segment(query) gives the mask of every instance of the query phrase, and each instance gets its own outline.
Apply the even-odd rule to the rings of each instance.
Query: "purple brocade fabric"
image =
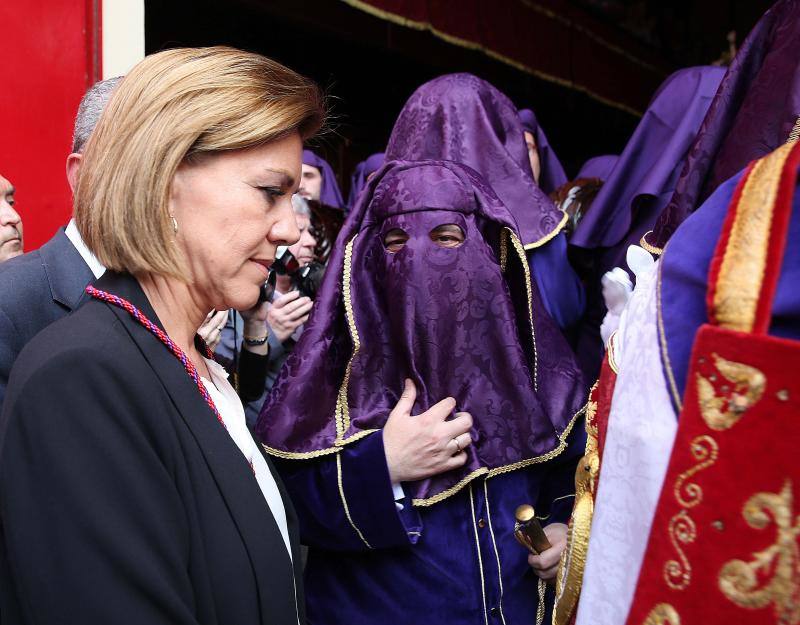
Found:
[[[619,159],[619,155],[604,155],[591,158],[584,163],[575,179],[588,178],[597,178],[605,182],[609,177]]]
[[[568,180],[560,161],[548,141],[546,134],[538,122],[534,112],[530,109],[523,109],[518,111],[518,115],[524,130],[529,132],[534,136],[541,167],[538,184],[544,193],[548,194],[564,185]]]
[[[752,161],[767,154],[787,141],[800,116],[800,3],[796,0],[779,0],[757,23],[734,58],[692,147],[671,199],[661,215],[648,241],[661,248],[682,221],[704,201],[718,186]]]
[[[474,420],[468,463],[462,468],[406,486],[413,499],[430,498],[453,487],[478,469],[503,467],[554,451],[583,403],[583,381],[572,352],[544,308],[535,285],[528,296],[526,258],[508,240],[506,272],[500,267],[501,241],[506,228],[516,233],[515,220],[489,187],[468,167],[445,161],[388,162],[368,184],[340,234],[310,320],[266,402],[257,425],[258,437],[283,456],[328,450],[369,430],[382,428],[400,396],[406,378],[412,378],[417,388],[416,415],[449,395],[457,400],[457,411],[470,411]],[[458,248],[440,248],[430,239],[430,230],[442,224],[458,224],[467,237]],[[383,246],[384,235],[391,228],[402,228],[410,238],[401,251],[390,253]],[[342,388],[347,403],[343,412],[338,402]],[[529,302],[533,311],[534,334],[529,322]],[[351,307],[350,326],[344,307]]]
[[[329,163],[310,150],[304,148],[303,153],[303,164],[309,165],[315,167],[320,170],[322,177],[322,183],[320,195],[320,203],[330,207],[344,210],[346,207],[334,173]]]
[[[603,247],[609,248],[624,242],[628,235],[635,232],[634,244],[652,226],[671,195],[687,154],[725,72],[724,68],[704,66],[682,69],[672,74],[659,88],[619,159],[613,171],[592,203],[592,208],[580,222],[570,240],[571,245],[587,248]]]
[[[515,107],[507,97],[486,81],[469,74],[452,74],[437,78],[419,87],[409,98],[398,117],[389,140],[386,155],[387,160],[447,160],[465,164],[478,172],[492,188],[516,220],[524,245],[544,243],[562,227],[563,214],[534,182],[521,125]]]
[[[363,190],[370,175],[374,174],[383,164],[385,160],[385,156],[383,152],[373,154],[363,161],[358,163],[351,178],[351,185],[348,200],[348,206],[355,206],[356,202],[361,191]]]

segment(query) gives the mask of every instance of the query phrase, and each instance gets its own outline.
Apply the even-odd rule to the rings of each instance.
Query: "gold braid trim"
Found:
[[[361,344],[357,327],[355,321],[351,293],[352,263],[352,252],[354,243],[358,237],[357,233],[349,242],[345,248],[342,289],[345,314],[353,346],[353,350],[347,365],[344,377],[340,388],[336,411],[337,421],[337,441],[342,440],[350,425],[348,402],[348,388],[353,362],[360,350]]]
[[[312,459],[326,455],[337,453],[345,446],[355,442],[375,432],[380,430],[376,428],[362,430],[357,432],[349,437],[340,440],[336,440],[333,447],[326,448],[305,452],[290,452],[270,447],[262,443],[262,448],[269,454],[273,456],[285,459],[295,459],[299,460],[306,459]]]
[[[657,247],[650,244],[647,240],[647,236],[653,233],[653,230],[649,230],[641,237],[640,242],[640,246],[644,249],[651,254],[655,256],[660,256],[664,252],[663,248]]]
[[[666,373],[669,391],[673,401],[679,413],[682,411],[683,406],[674,375],[673,368],[669,357],[663,316],[662,293],[662,280],[664,261],[662,261],[658,269],[656,289],[657,309],[657,321],[659,342],[661,351],[663,367]]]
[[[763,158],[755,162],[742,188],[728,242],[720,265],[717,282],[713,298],[713,308],[720,327],[745,332],[751,332],[754,324],[767,260],[772,219],[781,176],[786,161],[795,144],[788,142]]]
[[[570,422],[559,437],[559,443],[555,448],[544,454],[514,463],[490,469],[482,467],[469,474],[454,486],[430,498],[412,500],[412,504],[417,507],[426,507],[440,502],[455,494],[477,477],[485,474],[487,479],[550,460],[561,454],[567,446],[566,440],[579,417],[585,413],[588,404],[582,407],[573,417]]]
[[[530,328],[533,342],[534,360],[534,369],[533,374],[534,390],[538,393],[538,353],[537,349],[533,313],[532,279],[529,266],[523,245],[518,237],[510,228],[506,228],[512,244],[521,264],[524,273],[527,298]]]
[[[790,133],[786,143],[792,143],[798,141],[800,138],[800,117],[798,117],[792,130]]]
[[[482,45],[444,32],[427,22],[419,22],[394,13],[377,8],[362,0],[341,0],[347,4],[368,14],[405,27],[420,31],[428,31],[434,36],[448,43],[467,49],[480,52],[489,57],[511,66],[523,72],[539,78],[582,93],[604,104],[638,117],[642,116],[642,112],[626,104],[608,98],[572,81],[541,71],[505,55],[496,52]]]
[[[531,250],[540,247],[551,240],[561,232],[565,226],[569,218],[569,216],[565,210],[560,210],[563,214],[560,221],[552,231],[536,241],[524,245],[524,250]]]
[[[337,480],[339,492],[342,504],[346,517],[352,528],[367,548],[372,550],[371,546],[354,522],[350,513],[343,487],[343,483],[341,461],[341,456],[337,454],[336,456],[337,470]]]

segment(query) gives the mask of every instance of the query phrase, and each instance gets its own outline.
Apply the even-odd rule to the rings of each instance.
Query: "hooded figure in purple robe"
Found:
[[[348,198],[348,206],[352,207],[356,204],[358,196],[365,186],[368,179],[372,175],[382,166],[385,160],[385,154],[381,152],[370,155],[365,161],[358,163],[351,178],[351,183],[350,192]]]
[[[316,168],[319,172],[322,178],[319,197],[309,197],[305,198],[318,201],[323,205],[337,209],[345,210],[346,206],[334,173],[328,162],[310,150],[304,148],[303,153],[303,164]]]
[[[567,218],[535,183],[524,138],[524,132],[515,107],[507,97],[489,83],[473,75],[461,73],[442,76],[425,83],[412,94],[400,113],[391,134],[386,151],[386,160],[410,160],[441,159],[465,164],[475,170],[493,189],[515,219],[546,308],[561,328],[569,327],[579,320],[584,304],[582,285],[568,263],[566,255],[566,240],[563,231]]]
[[[580,221],[570,240],[571,245],[585,250],[575,250],[580,266],[591,267],[592,274],[585,276],[587,287],[587,311],[584,317],[576,349],[585,373],[589,378],[596,377],[604,351],[599,329],[606,312],[600,285],[601,276],[619,265],[633,277],[625,262],[626,249],[632,244],[639,244],[643,235],[652,229],[658,216],[671,196],[689,149],[705,116],[725,72],[724,68],[704,66],[682,69],[672,74],[659,88],[610,175],[593,201],[591,209]]]
[[[619,155],[604,155],[591,158],[584,163],[575,179],[597,178],[605,182],[609,177],[619,159]]]
[[[576,422],[581,414],[585,388],[573,355],[551,318],[543,312],[513,217],[492,190],[470,169],[449,161],[388,162],[368,184],[340,235],[311,318],[262,411],[256,431],[275,461],[297,508],[305,544],[310,545],[306,594],[310,621],[321,624],[389,622],[471,624],[504,609],[509,623],[525,623],[535,618],[538,596],[525,551],[513,540],[514,508],[528,502],[551,514],[549,522],[564,520],[571,505],[575,461],[582,452],[582,434]],[[418,392],[412,414],[420,414],[448,395],[456,398],[456,410],[469,412],[474,418],[465,466],[415,482],[392,486],[383,449],[382,430],[408,379],[413,379]],[[463,241],[445,246],[435,234],[442,227],[456,225]],[[405,236],[400,247],[386,246],[387,234],[402,231]],[[489,519],[493,526],[477,535]]]
[[[800,134],[800,11],[800,4],[794,0],[779,0],[757,23],[735,56],[693,144],[676,185],[675,191],[647,241],[661,249],[680,223],[708,197],[723,182],[741,170],[751,161],[764,156],[784,143],[791,137],[797,139]]]
[[[537,183],[544,193],[548,195],[568,181],[566,174],[555,152],[549,143],[546,134],[538,122],[535,113],[530,109],[523,109],[518,112],[519,118],[525,132],[530,134],[534,142],[533,146],[528,146],[528,150],[535,149],[539,164],[539,174],[536,178]]]

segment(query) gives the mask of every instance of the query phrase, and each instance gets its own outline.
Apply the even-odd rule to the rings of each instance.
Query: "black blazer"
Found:
[[[0,264],[0,403],[1,407],[11,369],[16,358],[24,346],[42,329],[76,309],[83,300],[85,287],[95,278],[89,268],[62,228],[46,243],[38,249]]]
[[[286,507],[293,557],[291,561],[275,521],[244,456],[214,416],[174,355],[124,310],[93,299],[69,316],[47,327],[21,353],[13,369],[0,422],[0,619],[2,625],[37,624],[189,625],[295,625],[304,621],[296,515],[274,470]],[[109,272],[96,283],[98,287],[129,300],[156,324],[157,318],[135,278]]]

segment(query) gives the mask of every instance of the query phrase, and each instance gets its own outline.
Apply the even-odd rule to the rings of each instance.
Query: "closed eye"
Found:
[[[280,187],[267,186],[263,187],[258,187],[267,197],[267,198],[271,205],[278,198],[286,195],[286,191]]]

